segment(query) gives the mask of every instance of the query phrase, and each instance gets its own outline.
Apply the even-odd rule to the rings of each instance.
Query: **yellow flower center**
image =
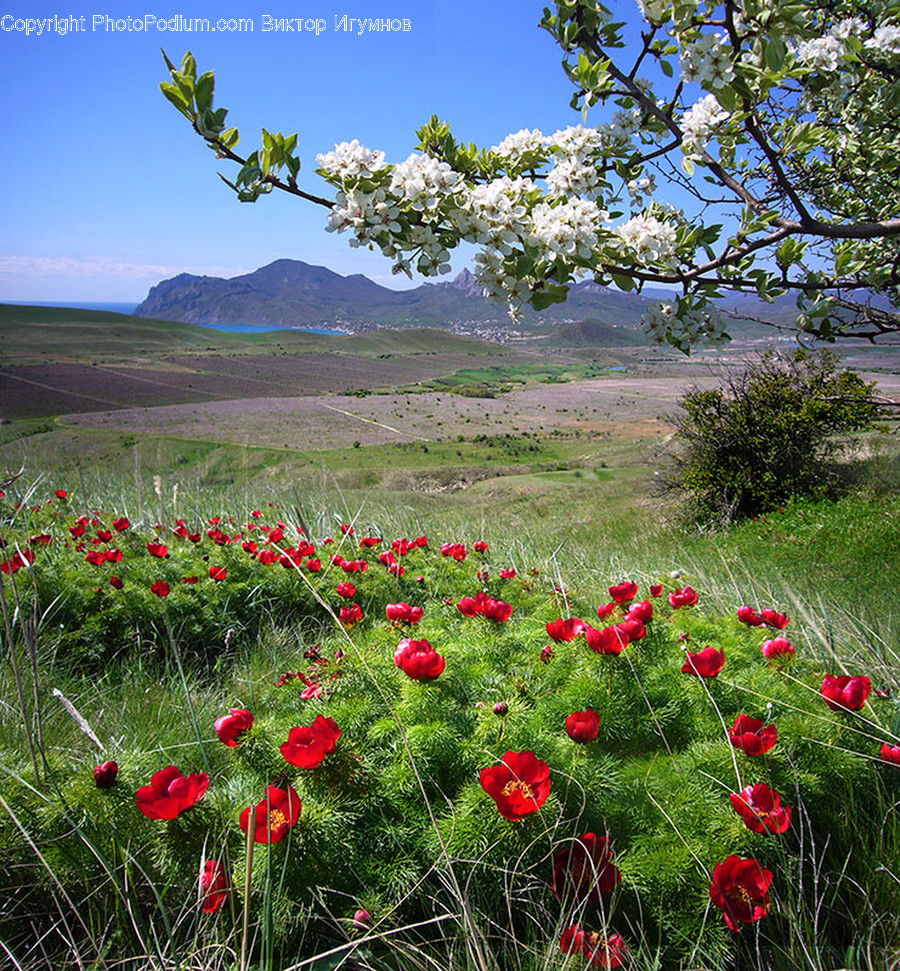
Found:
[[[743,885],[737,885],[730,888],[728,892],[727,896],[733,899],[738,899],[747,905],[751,905],[752,899],[748,891]]]
[[[287,818],[281,810],[277,809],[271,809],[269,813],[269,828],[272,830],[282,825],[286,825],[288,822]]]
[[[521,792],[524,798],[535,800],[534,792],[526,783],[521,780],[511,780],[503,787],[502,794],[507,797],[511,796],[516,791]]]

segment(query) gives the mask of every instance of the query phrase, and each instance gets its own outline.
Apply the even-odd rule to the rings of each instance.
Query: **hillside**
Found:
[[[473,276],[465,269],[450,282],[429,283],[403,292],[381,287],[360,274],[344,277],[326,268],[283,258],[246,275],[228,279],[180,274],[153,287],[134,313],[138,316],[211,324],[232,323],[292,326],[344,326],[356,329],[380,325],[399,326],[441,326],[465,322],[492,322],[508,325],[507,307],[483,297]],[[618,292],[586,280],[572,288],[568,302],[524,318],[533,326],[593,316],[624,326],[636,326],[651,299]]]

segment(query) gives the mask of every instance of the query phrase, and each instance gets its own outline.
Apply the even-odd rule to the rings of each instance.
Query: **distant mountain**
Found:
[[[248,274],[228,279],[182,274],[156,284],[135,311],[136,316],[209,324],[243,324],[347,327],[354,330],[372,326],[446,326],[473,322],[509,324],[505,306],[484,298],[474,276],[465,269],[450,282],[430,283],[405,291],[387,290],[360,274],[344,277],[326,268],[283,258]],[[572,287],[568,301],[525,319],[534,327],[593,316],[608,324],[636,327],[646,307],[655,301],[602,287],[592,282],[582,282]]]

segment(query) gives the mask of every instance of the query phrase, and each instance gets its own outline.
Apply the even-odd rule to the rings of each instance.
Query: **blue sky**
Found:
[[[182,271],[232,276],[286,256],[328,266],[342,274],[361,272],[386,285],[402,285],[381,255],[349,248],[346,237],[324,232],[324,209],[274,194],[252,205],[240,204],[214,173],[234,175],[227,164],[217,160],[157,89],[167,76],[159,47],[176,62],[191,48],[201,70],[216,70],[216,104],[230,108],[229,121],[243,132],[240,149],[255,146],[260,127],[300,134],[301,187],[329,196],[328,187],[314,174],[316,154],[354,137],[399,162],[415,147],[415,129],[435,113],[452,124],[456,136],[489,146],[524,126],[551,131],[580,120],[568,104],[571,91],[551,36],[538,28],[544,0],[365,0],[297,0],[263,7],[205,0],[106,3],[80,0],[58,8],[36,0],[0,10],[4,189],[0,210],[0,301],[140,301],[155,282]],[[106,18],[144,18],[149,14],[161,21],[173,18],[252,19],[253,32],[197,32],[106,30]],[[341,16],[370,18],[373,14],[411,22],[411,31],[354,33],[334,29]],[[84,17],[84,31],[25,33],[14,22],[55,16]],[[325,20],[321,34],[263,31],[263,16]],[[626,0],[613,6],[634,20],[635,4]]]

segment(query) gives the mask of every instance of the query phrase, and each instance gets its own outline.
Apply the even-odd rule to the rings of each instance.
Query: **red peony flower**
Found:
[[[218,860],[207,860],[199,875],[199,882],[201,894],[201,909],[203,913],[215,913],[223,907],[228,897],[227,880],[224,868]]]
[[[298,767],[310,769],[317,767],[335,747],[336,741],[341,737],[341,731],[333,719],[319,715],[310,726],[295,727],[290,730],[287,742],[280,746],[280,751],[287,762]]]
[[[363,614],[360,606],[352,602],[349,606],[341,608],[339,615],[340,624],[350,627],[363,620]]]
[[[96,766],[93,771],[94,780],[97,788],[110,788],[115,782],[118,771],[118,764],[114,761],[110,760]]]
[[[147,551],[153,556],[160,558],[166,558],[168,555],[168,550],[167,546],[156,541],[151,541],[147,543]]]
[[[885,762],[900,767],[900,746],[892,746],[885,741],[880,750],[880,758]]]
[[[321,561],[317,558],[309,558],[306,562],[306,567],[309,572],[319,572],[322,570],[322,566]]]
[[[646,629],[642,621],[636,617],[631,617],[627,616],[618,624],[614,626],[619,635],[624,636],[629,643],[644,638],[646,634]]]
[[[555,854],[552,887],[554,895],[561,901],[569,899],[576,905],[597,905],[600,900],[600,893],[610,893],[621,881],[621,873],[612,861],[613,857],[608,837],[599,837],[592,833],[586,833],[572,843],[570,847]]]
[[[687,652],[687,659],[682,668],[682,673],[694,675],[707,678],[716,677],[724,667],[725,659],[724,650],[717,650],[709,645],[697,653]]]
[[[744,604],[737,610],[737,616],[739,621],[749,626],[762,626],[764,622],[761,616],[759,616],[753,608]]]
[[[445,670],[445,658],[439,655],[427,639],[417,640],[405,639],[400,641],[394,657],[395,664],[403,670],[411,679],[421,681],[434,680]]]
[[[67,498],[68,494],[67,490],[57,489],[54,494],[58,499],[64,500]]]
[[[636,619],[645,624],[649,623],[652,619],[653,615],[653,609],[652,605],[649,601],[645,600],[631,605],[625,615],[625,620],[631,620]]]
[[[510,604],[494,598],[488,597],[484,602],[482,613],[485,618],[499,623],[508,621],[512,615],[513,609]]]
[[[467,557],[467,551],[464,544],[454,543],[443,543],[440,549],[442,556],[451,557],[459,562],[465,561]]]
[[[655,585],[650,585],[649,590],[652,597],[656,598],[661,596],[663,592],[663,584],[659,584]]]
[[[766,753],[773,748],[777,741],[777,728],[774,724],[765,725],[762,721],[741,713],[738,717],[729,733],[731,743],[734,747],[743,750],[748,756],[754,756]]]
[[[769,890],[772,880],[772,873],[763,868],[756,859],[744,859],[734,854],[716,865],[710,889],[710,897],[713,903],[722,910],[727,925],[734,932],[739,932],[741,923],[755,923],[769,912]]]
[[[584,622],[579,618],[560,618],[554,621],[547,622],[546,629],[549,636],[556,642],[570,642],[579,635],[584,632],[585,626]]]
[[[502,818],[514,821],[539,810],[548,797],[551,786],[549,765],[538,759],[532,751],[507,751],[500,764],[482,769],[480,773],[480,783],[487,793],[494,799]]]
[[[250,730],[254,722],[254,715],[246,709],[233,708],[228,715],[222,716],[215,721],[214,729],[219,738],[226,746],[235,747],[239,744],[243,735]]]
[[[579,743],[586,743],[597,738],[599,730],[599,714],[590,708],[583,711],[575,711],[566,718],[566,732],[572,740]]]
[[[733,807],[751,831],[760,834],[772,833],[777,834],[786,832],[790,824],[792,812],[790,807],[780,807],[780,794],[774,791],[765,783],[758,783],[743,789],[740,793],[731,793],[730,798]]]
[[[279,843],[296,823],[302,808],[300,798],[294,789],[288,784],[286,791],[271,785],[266,788],[266,797],[255,807],[248,807],[243,810],[240,817],[240,828],[246,833],[250,824],[250,816],[253,812],[253,837],[255,842],[263,844]]]
[[[199,577],[195,576],[186,576],[182,578],[182,584],[193,585],[197,585]]]
[[[636,597],[638,590],[638,583],[631,581],[623,581],[609,588],[609,594],[618,605],[632,600]]]
[[[871,680],[866,676],[846,676],[836,677],[829,674],[824,677],[821,688],[821,693],[829,707],[835,710],[861,710],[871,690]]]
[[[218,566],[211,566],[209,569],[209,574],[210,578],[217,582],[221,582],[227,578],[228,573],[226,568]]]
[[[577,923],[564,930],[560,940],[560,948],[564,953],[582,955],[588,962],[588,966],[613,969],[622,966],[627,959],[629,951],[621,935],[614,933],[604,938],[597,932],[587,932]]]
[[[763,643],[761,650],[762,653],[768,660],[787,659],[791,657],[795,654],[795,649],[784,637],[777,637]]]
[[[487,552],[488,548],[488,544],[483,541],[476,541],[473,545],[474,550],[479,553],[483,553]]]
[[[783,629],[789,624],[790,620],[786,614],[777,612],[767,607],[759,612],[760,623],[779,630]]]
[[[109,584],[115,589],[119,590],[123,589],[124,583],[119,577],[115,576],[111,576],[109,580]]]
[[[340,529],[342,535],[353,535],[355,530],[353,526],[349,524],[341,524]]]
[[[366,930],[369,928],[371,921],[371,915],[368,910],[361,908],[355,912],[352,922],[354,927],[360,930]]]
[[[418,606],[412,606],[405,602],[386,605],[386,619],[392,623],[404,623],[413,625],[418,623],[422,619],[424,612],[422,607]]]
[[[692,587],[688,586],[682,589],[677,589],[669,594],[670,605],[675,609],[696,604],[699,600],[698,594],[694,591]]]
[[[619,654],[629,642],[628,635],[618,627],[609,627],[599,630],[594,628],[589,625],[585,625],[585,635],[587,644],[594,652],[602,654]]]
[[[356,595],[357,589],[353,583],[348,581],[343,581],[337,585],[336,591],[338,595],[347,599],[351,599]]]
[[[168,596],[170,589],[169,585],[167,582],[160,580],[156,580],[150,587],[151,592],[162,598]]]
[[[598,606],[597,613],[598,618],[602,620],[609,616],[614,612],[617,605],[613,600],[607,604]]]
[[[182,812],[194,806],[203,796],[209,786],[209,776],[205,773],[194,773],[186,777],[175,766],[171,765],[153,774],[150,785],[139,788],[137,792],[135,802],[139,810],[150,819],[174,819]]]

